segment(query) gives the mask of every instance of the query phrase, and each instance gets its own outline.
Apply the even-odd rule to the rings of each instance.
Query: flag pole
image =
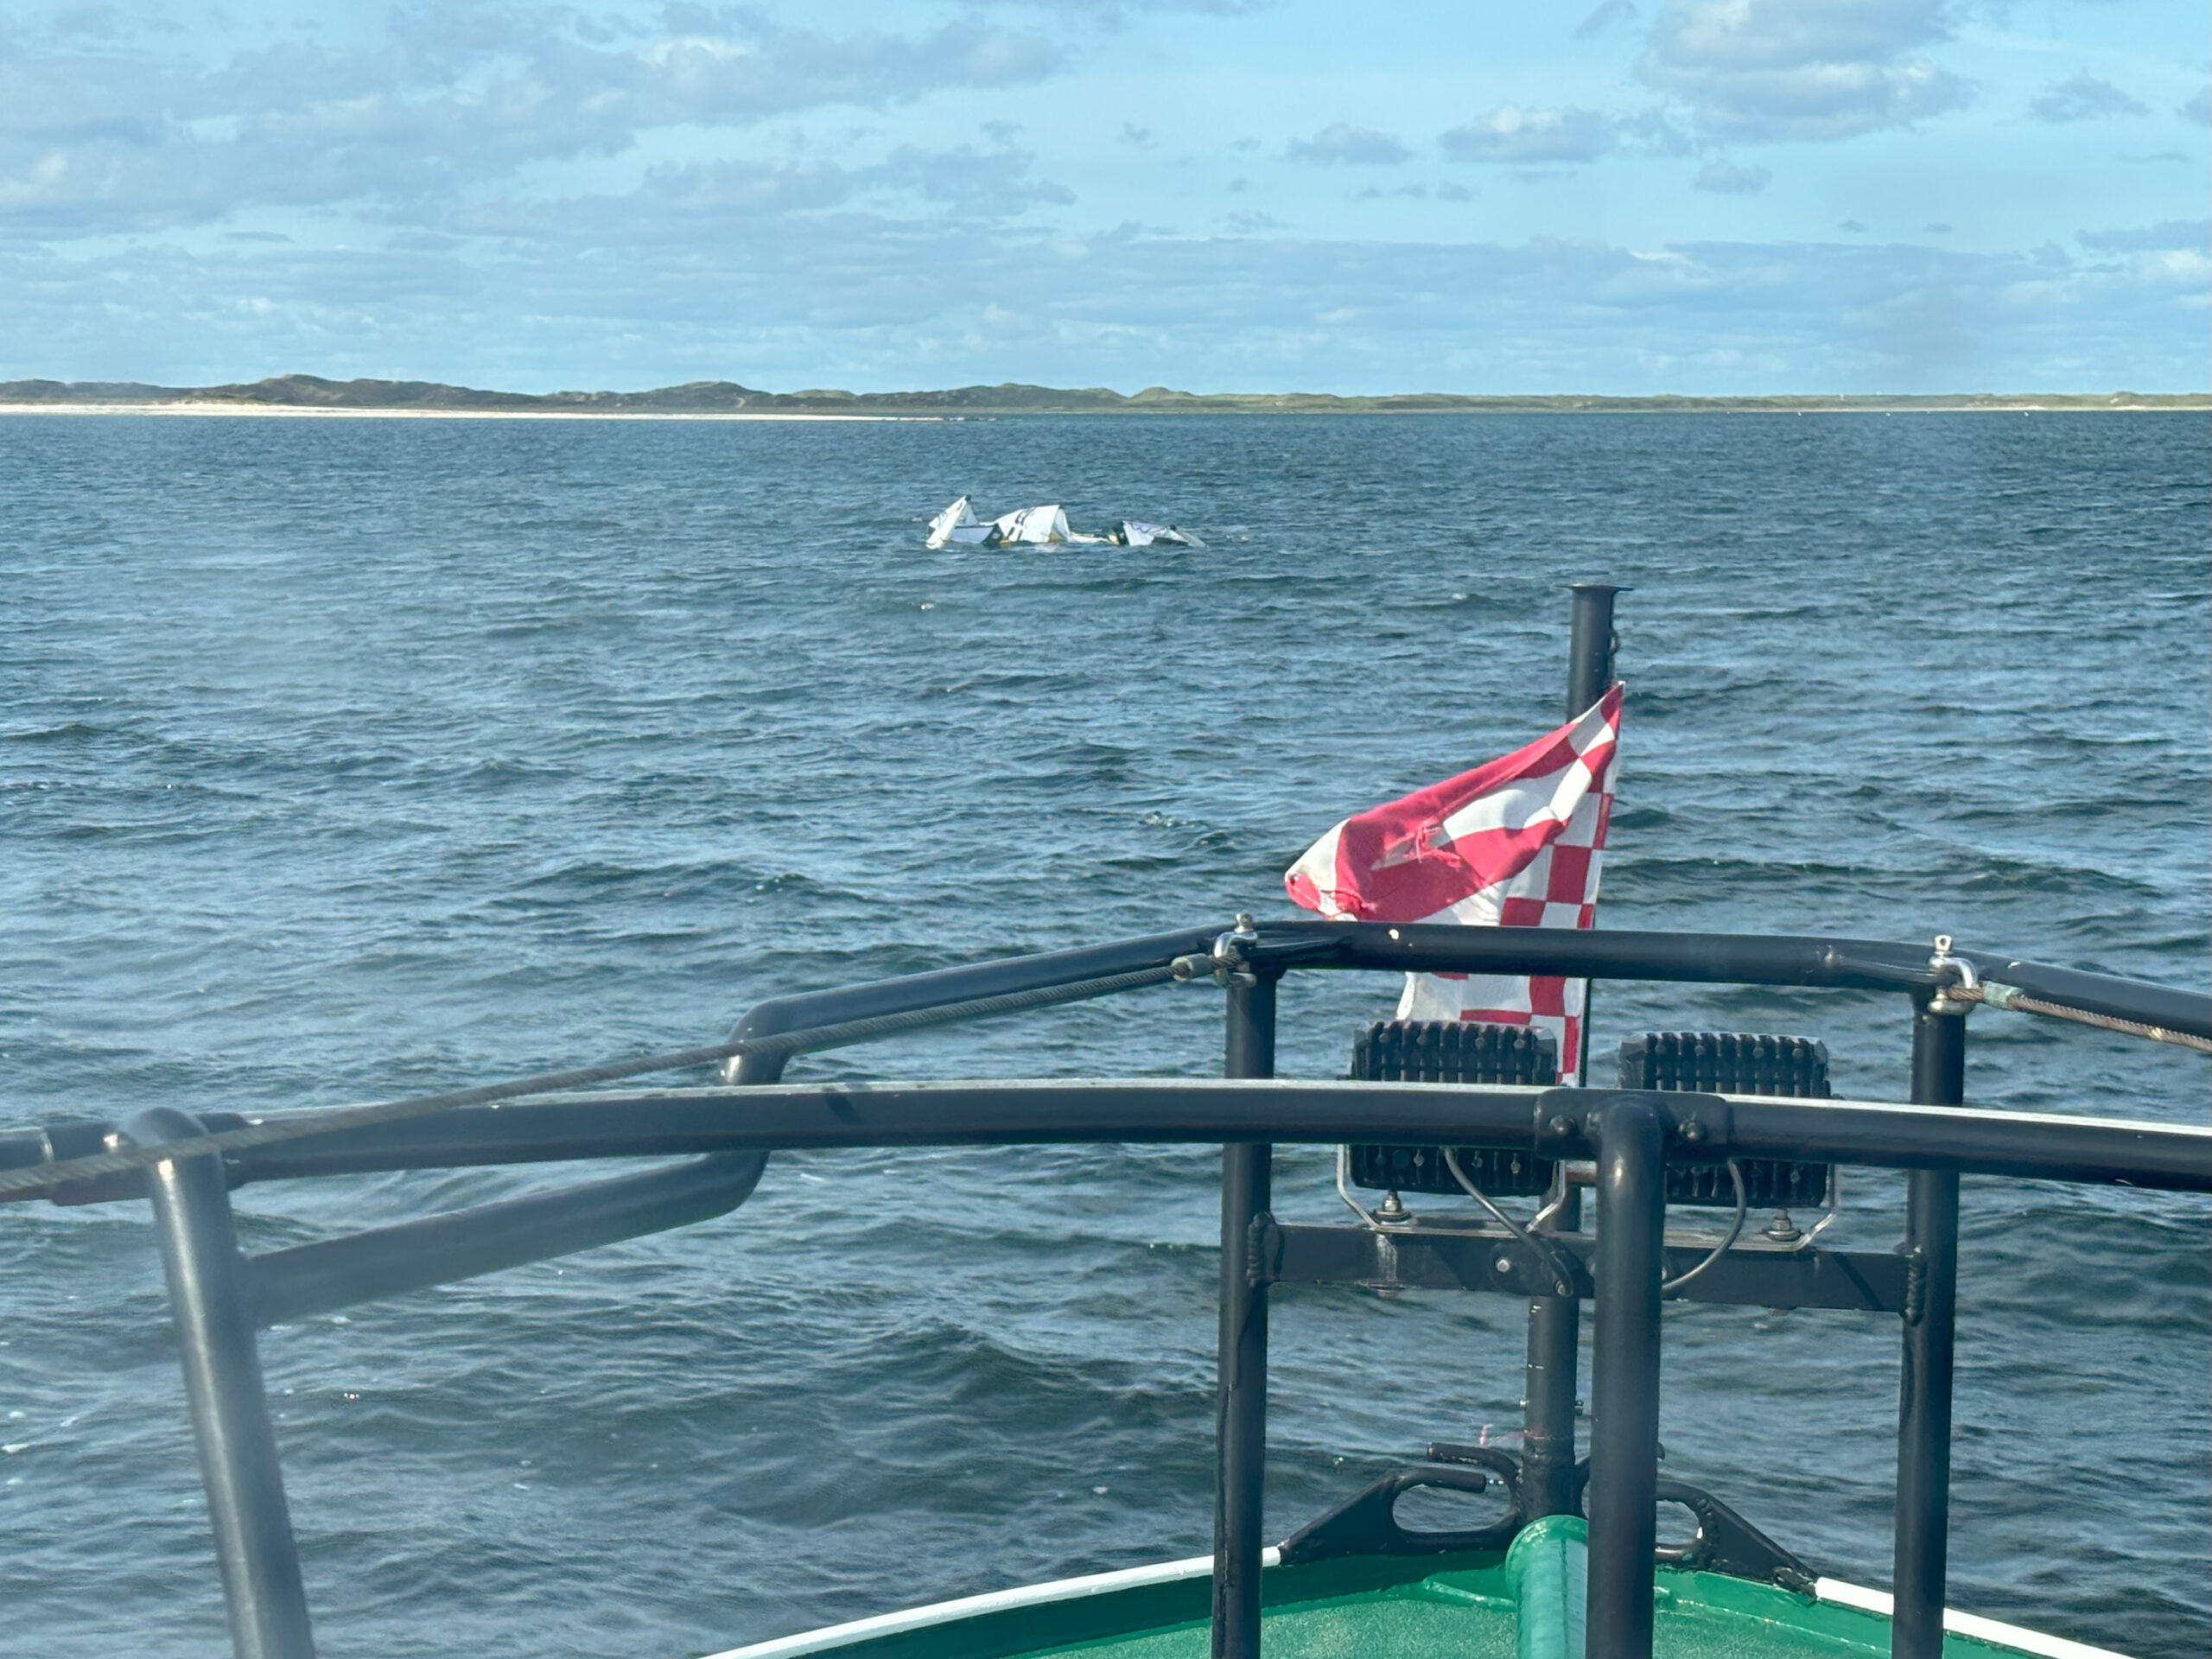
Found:
[[[1572,611],[1565,721],[1571,724],[1599,702],[1614,683],[1614,657],[1619,643],[1613,626],[1615,596],[1626,589],[1611,584],[1580,583],[1571,585]],[[1577,1052],[1576,1083],[1586,1085],[1588,1076],[1590,989],[1586,981]]]
[[[1522,1493],[1529,1518],[1579,1512],[1575,1458],[1580,1306],[1578,1298],[1535,1298],[1529,1304],[1522,1453]],[[1617,639],[1613,628],[1614,596],[1623,589],[1610,584],[1579,583],[1570,588],[1573,597],[1566,720],[1571,723],[1600,699],[1611,684]],[[1561,1231],[1580,1230],[1580,1191],[1567,1182],[1563,1166],[1547,1205],[1552,1212],[1549,1226]],[[1587,1082],[1590,995],[1586,982],[1577,1057],[1577,1081]]]

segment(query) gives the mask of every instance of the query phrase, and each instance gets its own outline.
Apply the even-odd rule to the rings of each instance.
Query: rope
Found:
[[[308,1113],[253,1123],[183,1141],[122,1147],[113,1151],[0,1171],[0,1199],[41,1192],[69,1183],[124,1174],[181,1156],[216,1155],[448,1111],[467,1106],[567,1090],[647,1073],[690,1067],[744,1056],[801,1053],[857,1044],[903,1032],[1102,996],[1168,981],[1176,976],[1171,965],[844,1022],[533,1076],[501,1084]]]
[[[2066,1020],[2097,1027],[2212,1053],[2212,1040],[2195,1034],[2074,1007],[2030,995],[2016,988],[1990,980],[1974,986],[1944,986],[1940,995],[1947,1001],[1981,1003],[1992,1007]]]

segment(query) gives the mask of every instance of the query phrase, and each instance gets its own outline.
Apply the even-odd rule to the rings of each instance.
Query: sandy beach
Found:
[[[219,416],[369,419],[682,422],[859,422],[943,421],[952,417],[938,415],[752,411],[639,411],[573,410],[484,410],[339,407],[203,402],[86,404],[42,403],[0,403],[0,415]]]

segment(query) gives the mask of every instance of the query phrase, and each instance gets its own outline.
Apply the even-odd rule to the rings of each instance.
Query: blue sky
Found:
[[[0,376],[216,382],[286,372],[433,378],[536,391],[728,378],[766,387],[899,388],[1002,381],[1224,390],[1675,392],[2205,389],[2212,381],[2212,11],[2199,0],[1578,0],[1568,5],[1044,0],[1025,4],[505,5],[12,4],[0,14]]]

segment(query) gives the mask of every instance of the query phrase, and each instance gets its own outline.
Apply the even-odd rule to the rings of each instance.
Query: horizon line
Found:
[[[2168,410],[2212,408],[2212,392],[2135,391],[1776,392],[1745,394],[1547,392],[1474,393],[1188,392],[1154,385],[1130,395],[1105,387],[1060,388],[1014,381],[932,390],[855,392],[821,387],[776,393],[728,380],[690,381],[632,392],[561,391],[545,394],[493,391],[442,382],[358,378],[342,382],[296,372],[248,382],[177,387],[141,381],[62,381],[38,378],[0,382],[0,412],[390,415],[649,418],[957,418],[967,415],[1204,413],[1645,412]]]

